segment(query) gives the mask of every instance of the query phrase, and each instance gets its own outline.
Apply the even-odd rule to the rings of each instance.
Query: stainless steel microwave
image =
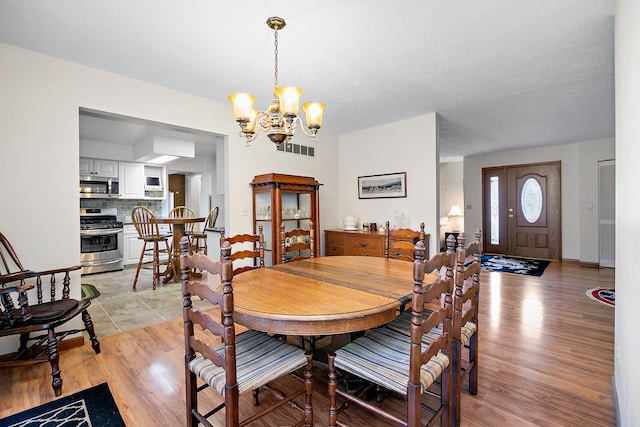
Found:
[[[145,190],[155,191],[159,191],[163,190],[161,177],[157,176],[145,176]]]
[[[98,178],[93,177],[85,179],[81,178],[79,188],[79,198],[119,198],[119,184],[118,180],[109,178]]]

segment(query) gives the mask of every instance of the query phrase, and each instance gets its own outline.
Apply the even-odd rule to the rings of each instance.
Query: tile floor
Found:
[[[162,322],[174,318],[182,316],[182,299],[181,284],[172,280],[166,284],[158,283],[157,290],[152,289],[152,272],[148,270],[141,270],[137,285],[137,290],[132,290],[133,280],[135,276],[136,265],[126,267],[121,271],[82,275],[82,283],[91,284],[100,292],[100,296],[92,300],[89,310],[98,337],[105,336],[124,331]]]

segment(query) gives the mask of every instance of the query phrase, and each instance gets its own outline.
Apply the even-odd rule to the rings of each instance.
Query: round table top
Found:
[[[233,277],[234,299],[234,319],[243,326],[265,332],[292,335],[317,335],[338,334],[359,331],[379,326],[394,319],[401,304],[411,297],[413,289],[413,263],[404,261],[374,257],[332,256],[315,258],[251,270]]]

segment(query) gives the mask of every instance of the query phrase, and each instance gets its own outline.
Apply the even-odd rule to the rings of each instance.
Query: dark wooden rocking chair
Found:
[[[78,300],[69,298],[70,272],[81,269],[79,266],[37,272],[24,269],[12,246],[4,235],[0,233],[0,311],[0,337],[18,335],[20,343],[17,352],[0,356],[0,367],[17,367],[49,361],[51,365],[52,384],[56,397],[62,393],[62,382],[59,360],[58,343],[67,336],[87,331],[95,352],[100,354],[100,344],[95,334],[93,324],[87,309],[91,300]],[[60,331],[55,330],[78,315],[81,315],[85,328]],[[33,336],[30,334],[39,332],[43,333]]]

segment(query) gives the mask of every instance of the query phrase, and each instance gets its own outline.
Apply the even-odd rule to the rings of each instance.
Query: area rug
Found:
[[[546,260],[528,259],[524,258],[508,257],[493,255],[484,255],[481,259],[482,269],[490,271],[511,273],[535,276],[541,276],[550,262]]]
[[[78,426],[85,427],[97,426],[124,427],[125,425],[113,398],[107,383],[104,383],[79,392],[22,412],[0,420],[0,427],[52,427],[57,426],[74,427]]]
[[[610,306],[615,306],[615,289],[597,288],[593,288],[595,289],[590,289],[585,292],[590,298]]]
[[[84,299],[92,299],[96,298],[100,296],[100,292],[93,285],[89,284],[81,284],[81,298]]]

